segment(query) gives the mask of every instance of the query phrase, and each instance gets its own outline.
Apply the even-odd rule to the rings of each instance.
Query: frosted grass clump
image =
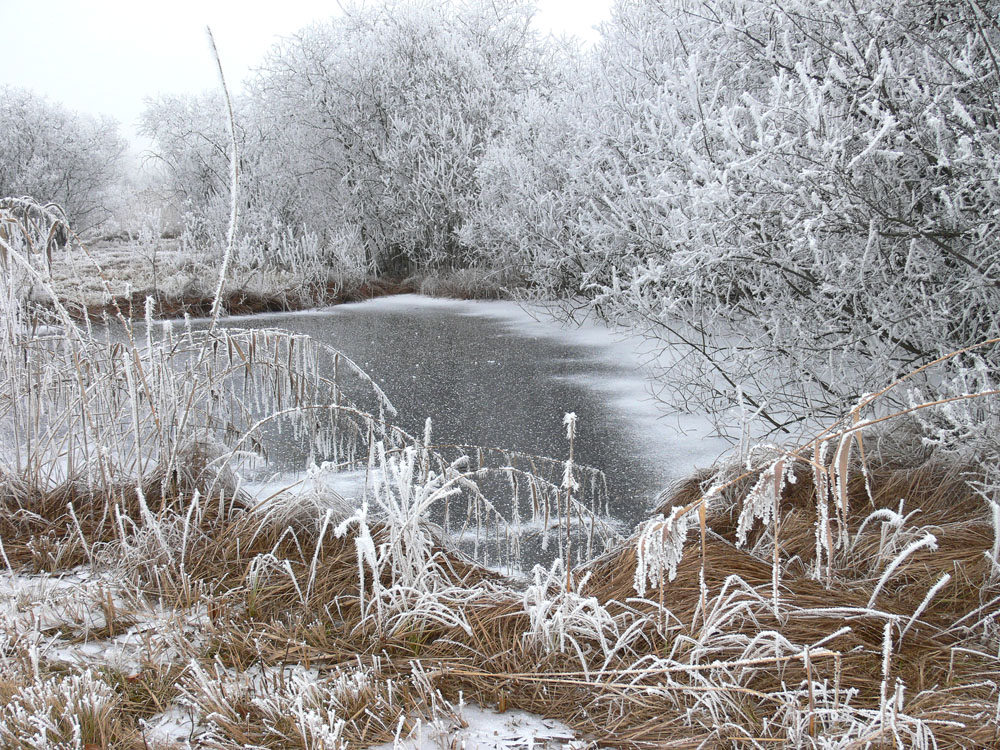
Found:
[[[689,508],[674,507],[667,518],[660,515],[643,523],[639,528],[635,544],[636,554],[636,566],[634,578],[634,589],[639,596],[644,596],[647,588],[647,583],[656,589],[676,578],[677,568],[683,557],[683,550],[690,527],[697,522],[695,511]]]
[[[348,720],[342,716],[343,706],[327,680],[318,677],[315,673],[298,668],[272,670],[256,673],[237,675],[218,666],[210,670],[192,664],[190,678],[183,692],[183,701],[203,716],[206,727],[198,735],[198,741],[222,749],[244,748],[249,741],[258,746],[293,741],[305,750],[346,750],[348,743],[343,733]],[[251,728],[248,719],[254,719]]]
[[[207,666],[192,664],[182,689],[181,703],[195,713],[203,727],[196,735],[198,742],[224,750],[241,750],[248,746],[275,746],[291,742],[305,750],[340,750],[391,738],[403,722],[410,721],[404,714],[419,700],[429,706],[439,701],[439,695],[427,693],[426,680],[417,679],[398,682],[381,672],[380,657],[373,657],[371,665],[341,666],[325,674],[299,665],[256,667],[240,674],[217,663]]]
[[[536,645],[544,652],[556,651],[575,655],[580,661],[581,667],[585,672],[596,649],[602,660],[612,653],[619,640],[617,621],[595,597],[583,595],[579,592],[586,586],[587,576],[581,579],[575,590],[566,591],[564,587],[564,574],[561,569],[562,561],[557,559],[548,570],[537,564],[533,571],[533,583],[527,587],[522,598],[522,606],[529,619],[529,626],[522,635],[523,642]]]
[[[67,676],[36,679],[16,688],[4,706],[0,707],[0,743],[11,750],[86,750],[86,746],[101,745],[112,736],[113,724],[112,712],[120,700],[112,687],[88,670],[82,673]]]
[[[468,459],[464,458],[443,467],[440,473],[429,467],[427,449],[410,446],[390,455],[380,441],[373,448],[368,474],[372,481],[371,512],[367,501],[351,516],[340,523],[333,533],[340,538],[352,530],[358,555],[359,593],[365,620],[379,630],[391,632],[410,623],[424,621],[459,627],[471,633],[462,605],[485,594],[486,590],[474,585],[457,586],[451,582],[455,577],[441,530],[427,520],[432,508],[460,495],[464,490],[471,494],[467,514],[500,523],[504,519],[479,492],[474,480],[482,471],[463,471]]]
[[[443,502],[460,494],[469,475],[460,471],[461,464],[453,465],[447,471],[440,474],[424,467],[420,450],[409,446],[398,455],[386,455],[384,443],[376,444],[377,465],[371,467],[374,500],[387,529],[387,540],[379,545],[380,558],[383,564],[387,564],[393,580],[404,586],[413,586],[425,577],[429,564],[433,564],[434,548],[439,541],[427,523],[428,512],[436,503]]]

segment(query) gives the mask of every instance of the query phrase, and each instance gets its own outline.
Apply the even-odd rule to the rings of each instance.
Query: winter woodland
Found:
[[[445,734],[462,724],[463,703],[521,708],[564,720],[578,740],[620,747],[984,747],[1000,737],[1000,471],[1000,3],[990,0],[618,0],[594,47],[538,33],[530,1],[350,4],[335,18],[311,24],[267,51],[241,90],[150,100],[140,130],[153,143],[141,175],[126,164],[126,144],[114,122],[76,114],[30,90],[0,88],[0,326],[0,551],[5,571],[0,616],[0,739],[10,748],[339,748],[403,743],[428,721]],[[393,426],[393,406],[377,384],[340,352],[288,331],[224,328],[225,290],[295,286],[307,305],[348,284],[375,286],[413,280],[474,286],[547,303],[559,317],[598,319],[644,336],[663,410],[708,414],[720,433],[743,439],[737,460],[692,477],[625,540],[600,531],[600,482],[573,458],[576,415],[566,414],[567,455],[542,459],[499,449],[441,445]],[[516,556],[523,525],[545,535],[557,560],[511,582],[450,546],[453,530]],[[242,484],[267,473],[267,439],[277,429],[295,435],[316,459],[300,482],[264,498]],[[204,295],[205,327],[159,321],[168,284]],[[88,267],[106,317],[93,320],[69,287],[83,284],[66,266]],[[154,279],[148,295],[100,269],[116,253]],[[349,503],[325,479],[338,470],[366,471],[365,496]],[[502,503],[483,487],[498,480],[512,495]],[[205,286],[168,281],[185,268]]]

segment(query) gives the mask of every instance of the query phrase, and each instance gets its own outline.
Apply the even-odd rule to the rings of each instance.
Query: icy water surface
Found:
[[[279,327],[302,333],[335,347],[351,357],[379,383],[399,412],[395,422],[412,434],[421,435],[426,417],[433,419],[433,443],[475,444],[564,459],[569,451],[562,415],[572,411],[578,415],[575,460],[602,469],[607,476],[611,514],[628,528],[647,516],[658,492],[696,467],[710,465],[727,446],[722,441],[705,437],[709,428],[702,420],[665,418],[648,393],[632,343],[618,341],[602,328],[565,329],[555,322],[537,321],[512,303],[457,302],[406,295],[341,306],[318,312],[252,316],[231,319],[230,324],[245,327]],[[284,456],[287,467],[301,466],[302,456]]]

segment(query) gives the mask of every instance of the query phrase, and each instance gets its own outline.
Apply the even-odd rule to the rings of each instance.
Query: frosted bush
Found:
[[[476,586],[458,586],[451,583],[452,576],[443,537],[428,521],[429,510],[466,490],[477,493],[473,479],[476,473],[461,470],[468,460],[463,457],[439,473],[430,468],[428,448],[407,447],[395,454],[388,454],[381,442],[374,446],[369,474],[372,481],[373,517],[370,521],[367,502],[333,532],[340,537],[353,528],[358,558],[362,605],[368,619],[377,627],[391,629],[422,620],[432,621],[469,630],[461,604],[475,599],[485,592]],[[370,525],[371,521],[378,521],[379,537],[374,539]],[[488,504],[482,511],[492,517],[500,518]],[[485,502],[484,498],[474,495],[472,502]]]

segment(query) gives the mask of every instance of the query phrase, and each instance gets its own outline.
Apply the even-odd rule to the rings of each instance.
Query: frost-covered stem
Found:
[[[425,422],[424,436],[421,454],[421,483],[426,485],[430,472],[430,451],[432,431],[432,421],[429,416]]]
[[[564,424],[567,429],[567,438],[569,442],[569,454],[566,464],[563,484],[566,490],[566,539],[565,562],[565,585],[567,593],[571,592],[571,513],[572,491],[574,485],[573,468],[575,435],[577,415],[573,412],[564,414]]]
[[[309,571],[309,578],[307,584],[304,604],[308,604],[314,585],[320,555],[322,551],[323,543],[326,532],[333,515],[332,509],[327,509],[319,533]]]
[[[810,654],[808,645],[805,645],[803,653],[803,660],[806,673],[808,692],[808,703],[809,709],[808,726],[808,730],[810,737],[815,737],[816,733],[816,718],[815,714],[816,708]]]
[[[774,517],[774,540],[772,566],[772,598],[774,613],[777,618],[780,604],[779,599],[780,566],[779,549],[780,505],[780,490],[779,488],[780,478],[776,477],[776,487],[774,495],[774,509],[773,513]]]
[[[76,531],[80,540],[82,548],[86,554],[92,569],[94,566],[94,559],[83,532],[72,502],[70,502],[67,507],[73,522]]]
[[[840,710],[840,700],[842,676],[842,656],[840,653],[836,653],[833,658],[834,658],[835,667],[834,674],[834,687],[833,685],[834,694],[833,709],[835,713]]]
[[[0,554],[9,573],[13,578],[15,574],[14,570],[6,554],[4,546],[1,537],[0,540]]]
[[[707,505],[709,496],[712,494],[711,488],[708,493],[702,497],[698,507],[700,534],[700,569],[699,571],[700,581],[704,581],[706,568],[707,554]],[[702,612],[707,611],[706,590],[703,585],[700,589],[701,602],[700,603]],[[663,607],[661,600],[661,612]],[[662,596],[662,587],[661,585],[661,598]]]
[[[1000,505],[992,499],[983,495],[989,505],[991,522],[993,527],[994,537],[991,553],[986,553],[992,564],[990,576],[991,580],[996,576],[997,572],[1000,567]]]
[[[825,586],[829,589],[832,585],[833,540],[828,500],[830,496],[830,488],[829,475],[826,465],[826,451],[828,443],[824,441],[816,444],[813,449],[813,477],[817,510],[817,519],[815,533],[816,545],[815,552],[817,580],[824,578],[824,566],[825,568]],[[825,567],[823,561],[825,556]]]
[[[873,607],[878,596],[885,584],[900,565],[911,555],[923,547],[927,547],[933,550],[937,550],[937,541],[935,536],[928,532],[920,539],[913,542],[904,549],[890,564],[882,575],[872,593],[867,606],[869,609]]]
[[[951,579],[951,574],[945,573],[932,587],[925,596],[921,603],[908,620],[900,635],[901,640],[923,612],[940,589],[949,583]]]
[[[238,202],[237,197],[239,173],[239,158],[235,129],[235,122],[231,99],[225,79],[223,69],[211,29],[206,27],[210,48],[218,69],[220,82],[227,107],[231,150],[230,169],[230,216],[228,225],[226,246],[219,274],[217,286],[214,294],[211,317],[210,331],[215,329],[221,306],[222,293],[228,268],[233,250],[238,217]]]
[[[135,480],[140,483],[144,473],[143,444],[139,410],[139,398],[136,387],[134,374],[130,368],[125,368],[124,371],[132,418],[132,428],[135,444]]]
[[[886,711],[888,698],[887,691],[889,676],[891,668],[892,646],[892,632],[893,620],[885,622],[883,640],[882,667],[882,678],[880,690],[881,731],[885,732],[886,722]]]
[[[852,432],[845,432],[840,438],[830,471],[833,477],[834,500],[838,516],[838,523],[839,529],[838,546],[845,551],[849,545],[849,509],[848,478],[850,457],[853,444]]]
[[[145,299],[144,310],[144,314],[146,345],[146,349],[147,357],[152,358],[153,348],[152,332],[153,326],[153,317],[155,309],[155,299],[151,296],[147,295]]]

